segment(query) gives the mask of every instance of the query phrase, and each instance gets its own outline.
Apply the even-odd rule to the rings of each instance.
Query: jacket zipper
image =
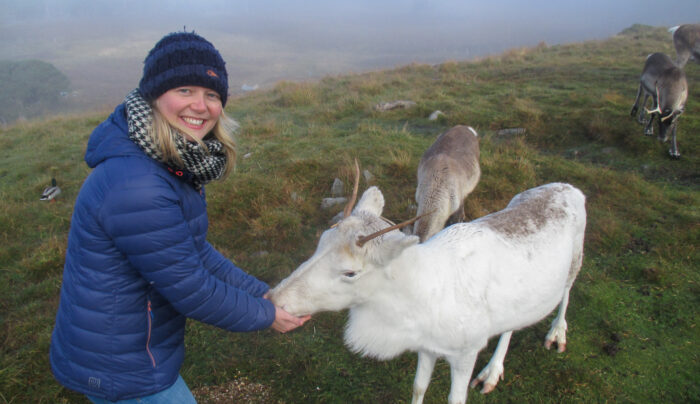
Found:
[[[150,343],[152,327],[152,322],[153,314],[152,309],[151,302],[152,301],[148,300],[147,309],[147,314],[148,330],[147,335],[146,350],[150,358],[153,367],[156,368],[156,362],[154,357],[150,349]]]

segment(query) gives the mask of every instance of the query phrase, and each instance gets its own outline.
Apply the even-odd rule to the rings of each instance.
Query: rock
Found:
[[[245,92],[254,91],[258,89],[260,85],[256,84],[252,85],[244,84],[241,86],[241,90]]]
[[[333,198],[323,198],[322,202],[321,203],[321,208],[324,209],[328,209],[332,207],[337,205],[344,204],[348,201],[348,199],[344,197],[335,197]]]
[[[331,196],[334,197],[338,197],[344,194],[344,185],[342,181],[337,178],[335,178],[331,188]]]
[[[497,135],[501,136],[502,135],[519,135],[527,133],[525,128],[505,128],[507,129],[502,129],[497,132]]]
[[[437,120],[440,116],[444,116],[444,112],[443,114],[440,110],[436,110],[429,116],[429,120],[432,121]]]
[[[382,111],[386,111],[401,108],[409,108],[415,106],[416,104],[415,102],[407,100],[396,100],[398,101],[380,103],[374,106],[375,110]]]

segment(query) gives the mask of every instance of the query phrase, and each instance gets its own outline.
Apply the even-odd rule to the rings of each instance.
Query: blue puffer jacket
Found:
[[[186,316],[232,331],[250,331],[268,328],[275,319],[275,306],[261,296],[269,289],[268,285],[247,274],[215,250],[206,240],[208,222],[204,194],[157,162],[144,154],[128,137],[125,110],[121,104],[108,119],[95,129],[89,140],[85,160],[93,170],[84,183],[76,201],[70,230],[59,306],[52,338],[50,356],[52,370],[58,381],[67,387],[82,393],[114,401],[148,395],[164,390],[175,382],[184,357],[184,333]]]

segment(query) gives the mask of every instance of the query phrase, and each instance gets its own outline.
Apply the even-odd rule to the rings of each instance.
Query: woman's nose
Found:
[[[205,112],[207,108],[205,100],[205,96],[206,95],[197,93],[192,100],[190,107],[193,111],[198,112]]]

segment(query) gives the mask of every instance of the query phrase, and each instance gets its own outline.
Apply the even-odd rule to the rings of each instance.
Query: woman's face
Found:
[[[203,87],[195,86],[183,86],[169,90],[156,99],[155,106],[167,121],[171,125],[183,132],[188,140],[203,139],[215,126],[222,112],[222,105],[221,100],[217,92]]]

